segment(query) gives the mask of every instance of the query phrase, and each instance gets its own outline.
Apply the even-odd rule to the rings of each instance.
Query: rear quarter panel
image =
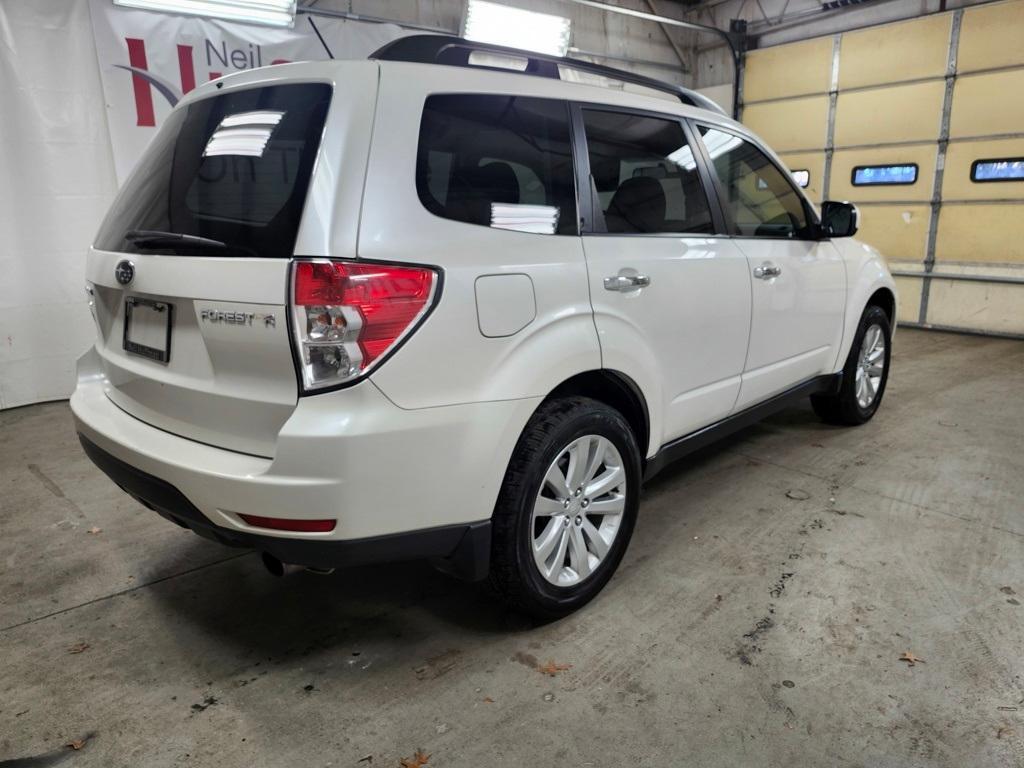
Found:
[[[440,301],[426,321],[371,378],[401,408],[418,408],[543,396],[575,373],[602,367],[590,303],[586,266],[580,237],[536,234],[502,230],[445,219],[428,212],[417,196],[415,173],[420,121],[425,100],[432,93],[505,93],[524,96],[523,76],[499,76],[445,67],[390,64],[381,67],[381,85],[365,185],[358,248],[360,259],[419,263],[438,266],[444,273]],[[482,275],[527,275],[532,283],[536,306],[533,320],[511,336],[485,337],[478,324],[475,284]]]

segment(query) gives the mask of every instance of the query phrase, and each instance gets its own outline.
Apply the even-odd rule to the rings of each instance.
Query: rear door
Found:
[[[737,409],[753,405],[815,376],[832,372],[841,340],[846,300],[846,270],[839,251],[827,240],[815,239],[813,214],[789,176],[764,151],[740,135],[718,127],[697,126],[711,166],[715,171],[727,225],[736,245],[745,253],[752,294],[752,315],[749,347]]]
[[[112,206],[88,257],[87,276],[93,296],[98,333],[97,344],[110,399],[124,411],[161,429],[213,445],[263,456],[272,456],[276,435],[297,404],[297,382],[288,333],[287,300],[288,274],[332,99],[332,85],[325,83],[286,83],[230,88],[190,102],[172,112]],[[372,102],[364,120],[372,120]]]
[[[578,107],[576,121],[587,142],[579,157],[582,197],[590,188],[589,221],[585,221],[583,241],[588,265],[592,302],[601,345],[603,366],[648,379],[638,382],[662,415],[661,441],[666,442],[729,415],[739,391],[750,324],[750,287],[745,256],[729,238],[716,235],[716,217],[706,193],[706,183],[682,121],[674,117],[602,107]]]

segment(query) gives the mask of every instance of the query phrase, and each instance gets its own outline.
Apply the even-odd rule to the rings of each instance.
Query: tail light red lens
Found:
[[[306,389],[317,389],[355,380],[367,372],[395,345],[405,336],[430,309],[436,289],[438,274],[432,269],[415,266],[324,260],[295,262],[293,276],[293,317],[297,353]]]
[[[261,528],[297,532],[329,532],[335,529],[336,521],[332,519],[295,519],[275,518],[244,514],[239,514],[240,518],[248,525]]]

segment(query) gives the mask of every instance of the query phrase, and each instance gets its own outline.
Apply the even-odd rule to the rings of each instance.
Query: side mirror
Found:
[[[824,236],[838,238],[851,237],[857,232],[859,224],[859,212],[856,206],[848,202],[826,201],[822,204],[821,213],[821,231]]]

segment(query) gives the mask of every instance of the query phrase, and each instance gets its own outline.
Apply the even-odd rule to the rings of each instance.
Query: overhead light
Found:
[[[568,18],[514,8],[483,0],[469,0],[463,36],[470,40],[530,50],[564,57],[569,46],[570,22]]]
[[[195,15],[269,26],[293,27],[296,5],[296,0],[113,0],[115,5],[176,14]]]

